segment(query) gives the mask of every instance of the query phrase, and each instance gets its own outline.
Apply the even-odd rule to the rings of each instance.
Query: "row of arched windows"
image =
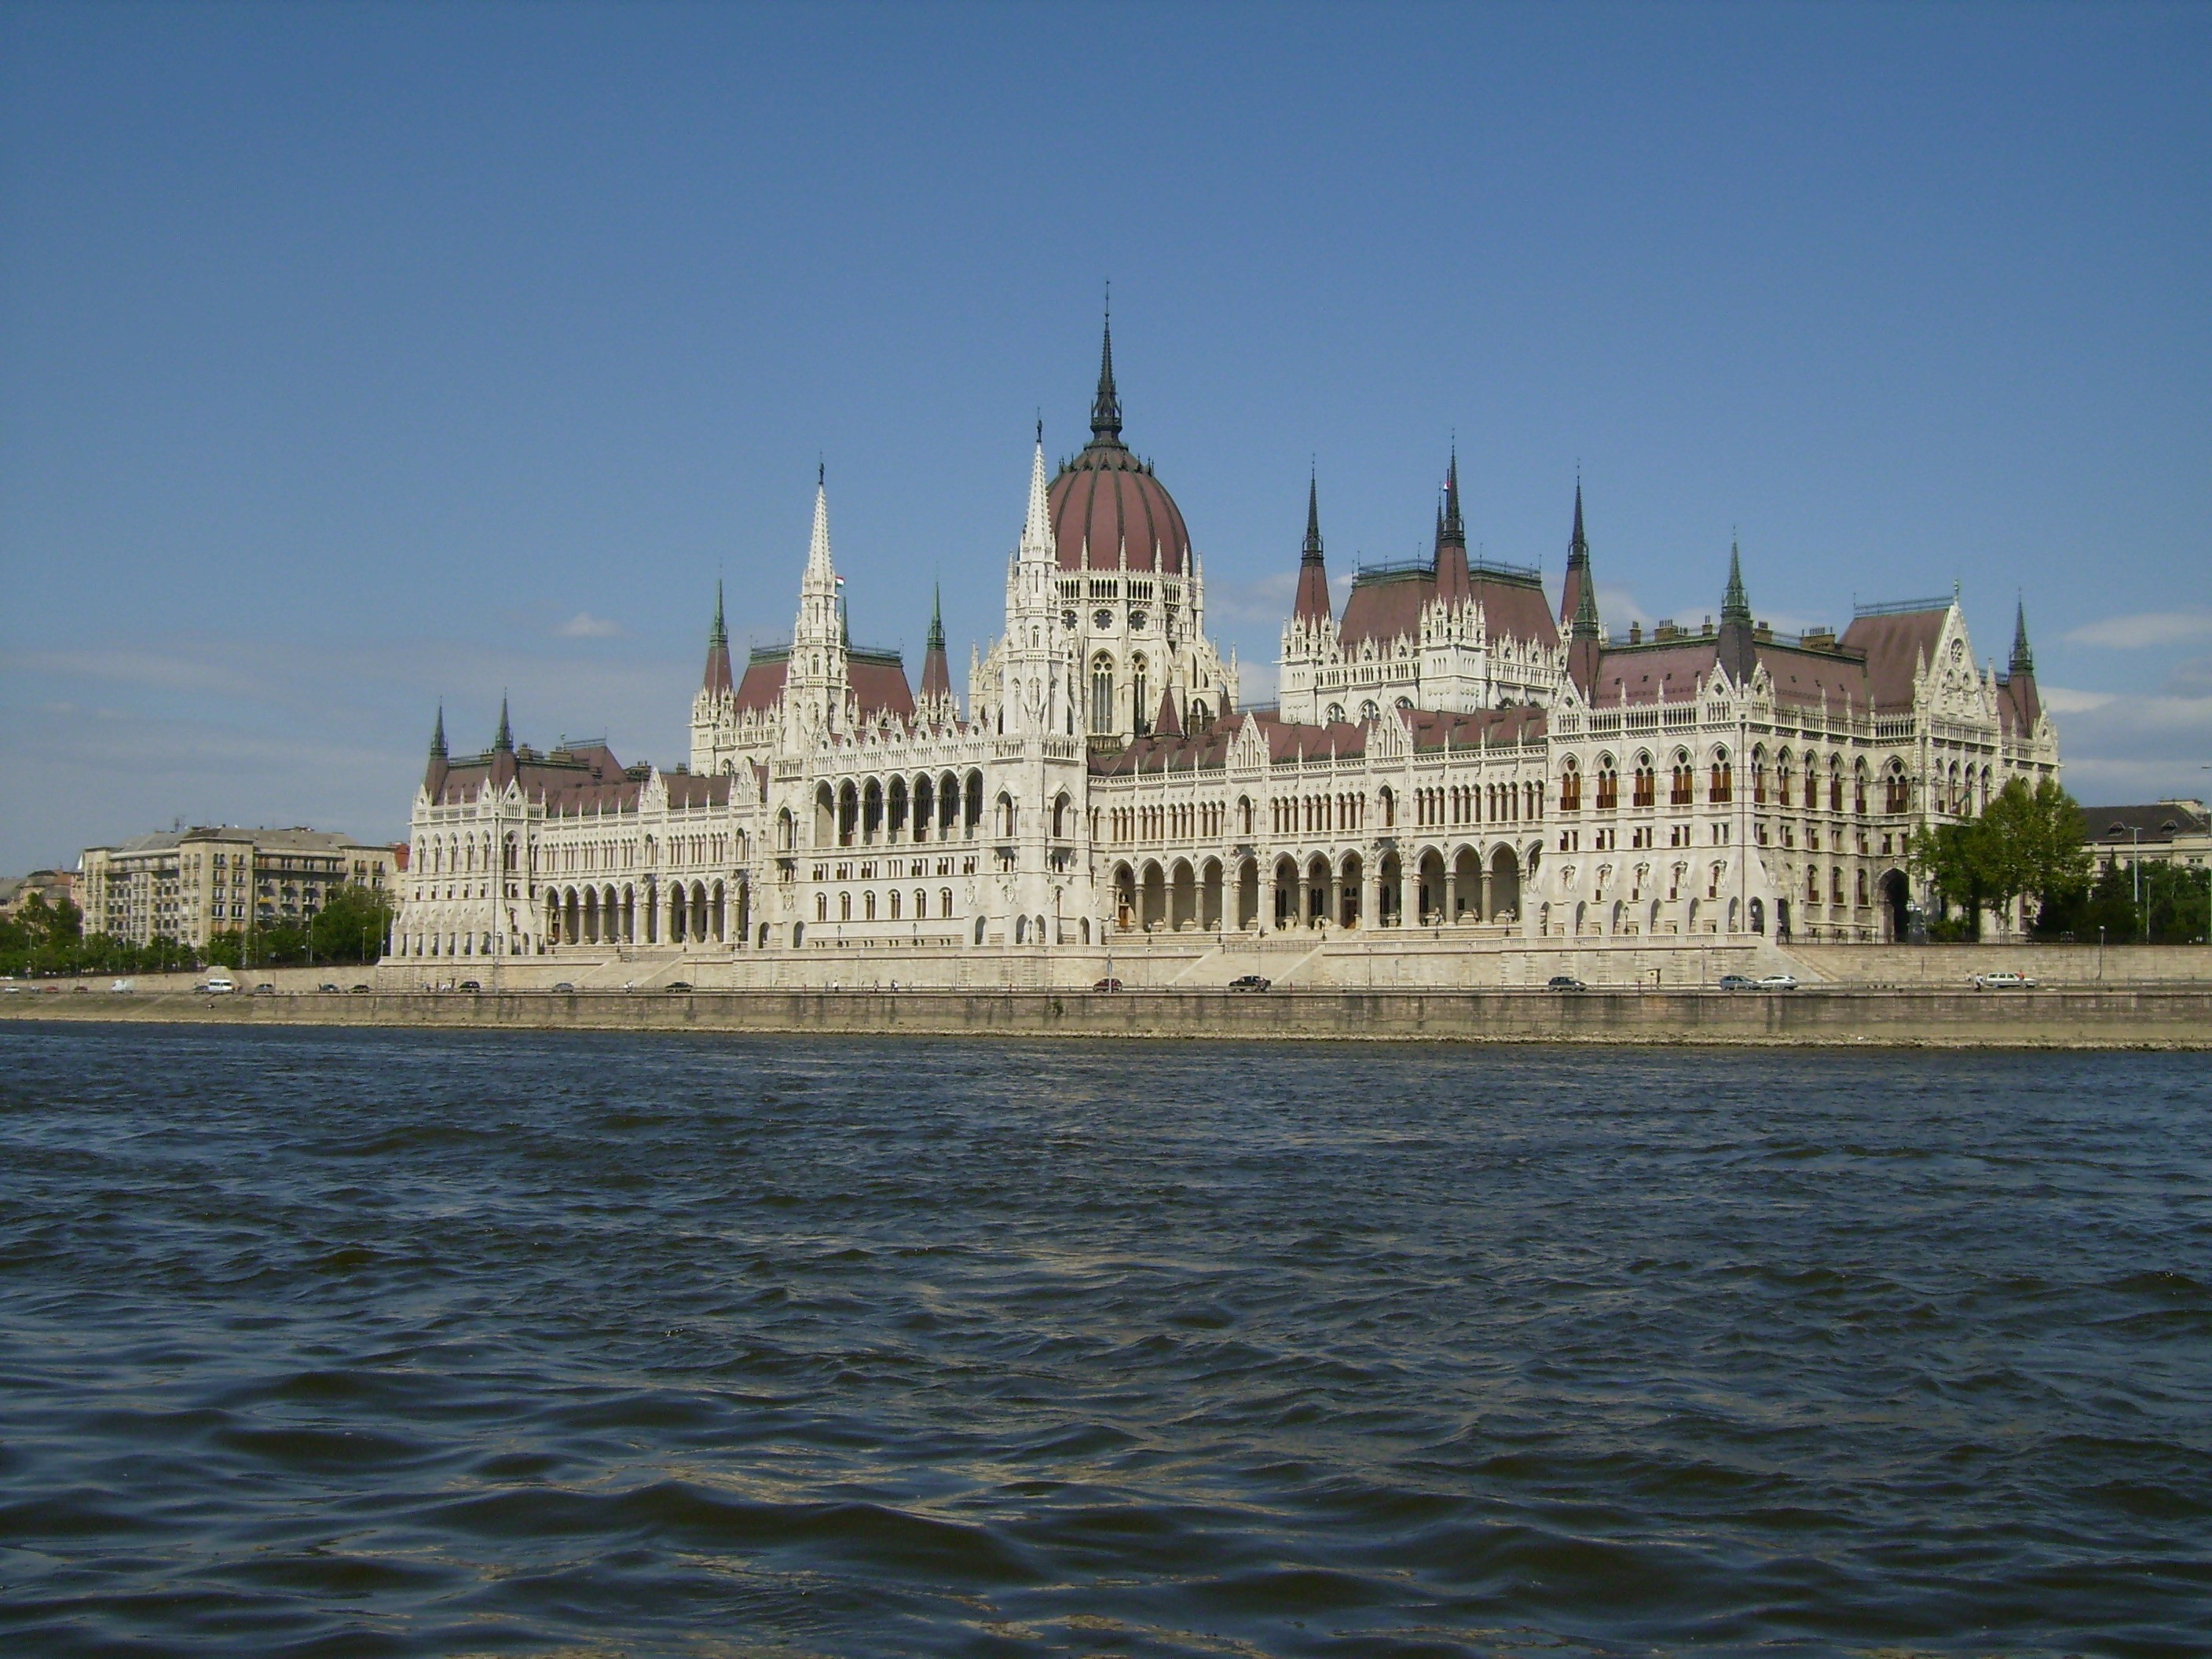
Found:
[[[848,891],[836,896],[837,921],[878,921],[879,902],[878,892],[869,890],[860,894],[860,915],[855,918],[854,895]],[[881,901],[884,920],[905,920],[906,898],[900,889],[886,889]],[[911,918],[917,921],[931,919],[930,894],[926,888],[915,888],[911,893]],[[950,919],[953,915],[953,893],[951,888],[939,889],[937,915],[939,919]],[[817,921],[830,921],[830,898],[827,893],[816,894]]]

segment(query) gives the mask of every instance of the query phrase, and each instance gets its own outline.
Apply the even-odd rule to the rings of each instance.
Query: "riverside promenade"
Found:
[[[603,1030],[1268,1041],[1416,1041],[1458,1042],[2212,1049],[2212,983],[1978,992],[1948,988],[1826,986],[1784,992],[1662,989],[1317,990],[1132,989],[1117,992],[1004,989],[273,992],[265,994],[52,990],[0,996],[0,1018],[64,1021],[431,1028],[492,1030]]]

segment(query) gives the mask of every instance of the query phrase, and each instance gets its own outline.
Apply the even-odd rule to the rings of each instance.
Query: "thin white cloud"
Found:
[[[592,639],[619,637],[624,631],[619,623],[609,619],[595,617],[587,611],[579,611],[576,615],[559,625],[555,630],[556,637],[573,639]]]
[[[2050,685],[2039,687],[2042,702],[2056,715],[2081,714],[2104,708],[2115,701],[2117,694]]]
[[[2212,611],[2198,610],[2130,614],[2109,617],[2071,629],[2062,636],[2069,643],[2100,647],[2136,648],[2177,644],[2212,636]]]

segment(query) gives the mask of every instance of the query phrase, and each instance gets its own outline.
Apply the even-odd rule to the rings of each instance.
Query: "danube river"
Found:
[[[10,1025],[0,1029],[0,1650],[82,1654],[1638,1654],[1679,1649],[1883,1653],[2201,1654],[2212,1645],[2212,1070],[2203,1055],[988,1043]]]

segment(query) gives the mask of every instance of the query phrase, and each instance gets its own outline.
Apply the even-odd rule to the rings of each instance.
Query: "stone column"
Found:
[[[1258,912],[1255,920],[1257,931],[1263,934],[1273,931],[1275,927],[1276,888],[1273,860],[1269,860],[1261,862],[1259,872],[1259,892]]]
[[[1370,848],[1363,860],[1360,922],[1363,930],[1380,926],[1382,885],[1378,859]]]

